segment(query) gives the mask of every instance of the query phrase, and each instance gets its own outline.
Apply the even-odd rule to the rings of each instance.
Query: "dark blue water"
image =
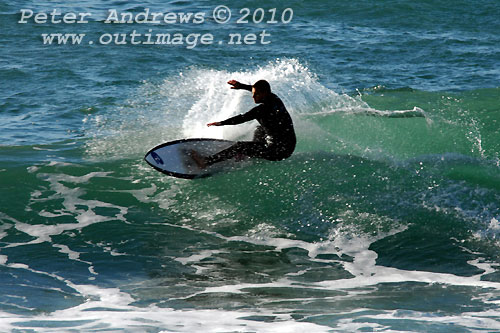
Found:
[[[225,3],[233,14],[227,23],[217,23],[212,14],[219,3],[211,1],[131,2],[38,2],[1,0],[0,5],[0,295],[0,331],[296,332],[359,331],[458,332],[499,330],[500,140],[500,69],[500,4],[496,1],[420,1],[293,1]],[[266,78],[291,112],[297,132],[297,151],[290,159],[277,163],[258,161],[210,178],[192,181],[169,178],[150,168],[142,159],[146,151],[162,142],[188,137],[249,138],[256,124],[208,129],[205,124],[244,112],[254,106],[249,94],[228,89],[229,78],[249,83]],[[183,13],[204,14],[202,23],[106,23],[111,10],[129,15]],[[54,34],[86,34],[81,44],[47,45],[43,35]],[[89,13],[87,23],[50,23],[50,12]],[[181,35],[176,44],[147,44],[147,34]],[[195,34],[212,36],[212,43],[193,43]],[[246,43],[229,43],[234,33],[248,38]],[[36,23],[33,16],[47,13],[47,23]],[[23,10],[31,10],[34,15],[21,24]],[[109,41],[115,35],[126,41],[122,46]]]

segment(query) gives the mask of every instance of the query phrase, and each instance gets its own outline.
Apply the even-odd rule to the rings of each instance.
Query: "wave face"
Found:
[[[9,198],[0,211],[2,248],[0,254],[3,284],[2,327],[97,329],[154,328],[177,331],[196,331],[199,324],[212,331],[241,329],[261,331],[309,329],[313,331],[372,329],[411,330],[415,327],[445,329],[451,325],[472,329],[498,327],[495,300],[499,294],[498,267],[500,200],[498,120],[498,88],[448,93],[374,87],[350,96],[323,86],[315,73],[295,59],[281,59],[252,70],[237,72],[192,68],[160,80],[144,82],[126,102],[106,114],[90,114],[84,118],[84,137],[77,143],[70,141],[46,145],[5,147],[8,154],[24,157],[15,169],[2,159],[3,197]],[[227,89],[227,78],[250,82],[265,77],[288,107],[296,126],[299,145],[291,158],[281,162],[256,161],[236,167],[231,172],[196,181],[168,178],[150,168],[140,159],[146,150],[157,143],[182,137],[211,137],[235,139],[250,137],[255,124],[207,129],[205,122],[227,118],[253,107],[249,93]]]

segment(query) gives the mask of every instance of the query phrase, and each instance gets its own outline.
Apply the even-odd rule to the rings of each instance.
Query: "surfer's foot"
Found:
[[[192,158],[200,169],[205,169],[207,166],[205,159],[197,152],[195,150],[191,150],[190,153],[191,158]]]

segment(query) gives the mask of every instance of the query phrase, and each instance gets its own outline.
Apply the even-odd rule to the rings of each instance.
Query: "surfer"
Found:
[[[206,157],[200,156],[196,151],[192,151],[191,155],[200,168],[205,168],[213,164],[236,157],[244,157],[261,158],[273,161],[277,161],[285,159],[292,155],[296,144],[296,138],[292,120],[285,106],[279,97],[272,93],[270,85],[266,80],[260,80],[252,85],[243,84],[235,80],[231,80],[226,83],[232,86],[231,89],[242,89],[251,91],[255,103],[260,104],[244,114],[238,115],[222,121],[208,123],[207,126],[213,126],[236,125],[253,120],[257,120],[260,124],[256,129],[254,133],[253,141],[241,141],[226,149],[213,155]]]

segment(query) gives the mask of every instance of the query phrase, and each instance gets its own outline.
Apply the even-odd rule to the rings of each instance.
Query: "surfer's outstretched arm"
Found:
[[[252,87],[251,85],[243,84],[238,81],[234,80],[229,80],[227,83],[231,85],[232,85],[231,89],[241,89],[249,91],[252,91]]]
[[[251,120],[257,119],[257,117],[262,111],[262,105],[258,105],[260,106],[255,107],[246,113],[235,116],[222,121],[215,122],[209,123],[208,122],[207,127],[214,126],[237,125]]]

